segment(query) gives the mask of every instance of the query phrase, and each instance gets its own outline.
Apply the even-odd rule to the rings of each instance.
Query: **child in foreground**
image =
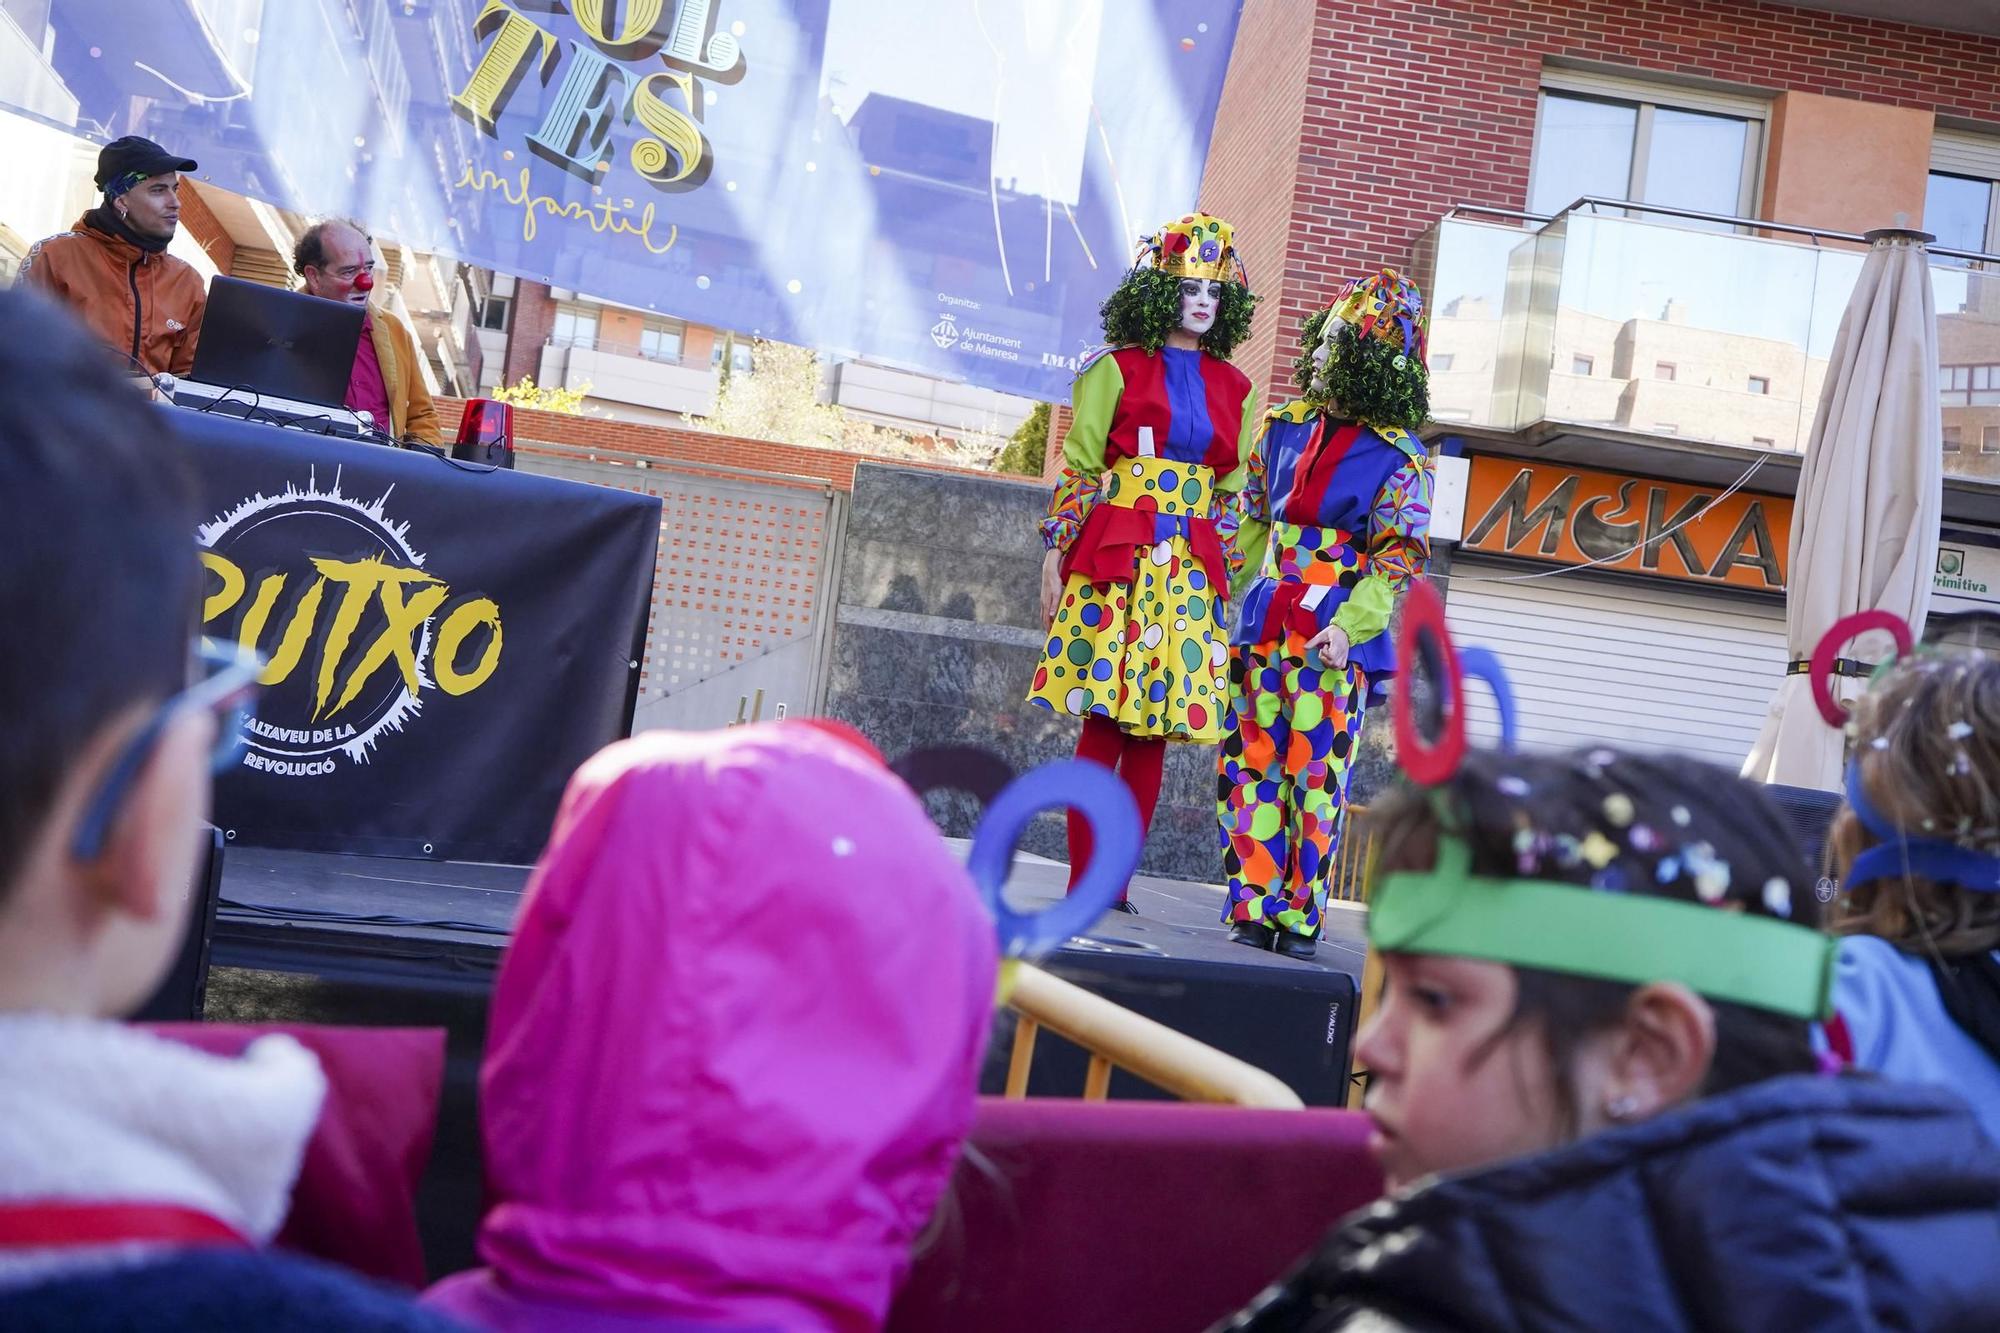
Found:
[[[1810,879],[1781,818],[1753,785],[1694,761],[1593,751],[1559,759],[1474,754],[1435,791],[1403,790],[1381,807],[1369,934],[1384,963],[1385,994],[1356,1051],[1370,1079],[1367,1107],[1392,1196],[1340,1226],[1304,1264],[1225,1326],[1235,1330],[1438,1329],[1974,1329],[2000,1326],[2000,1158],[1960,1100],[1942,1090],[1818,1072],[1810,1025],[1826,1017],[1832,955]]]
[[[999,943],[992,916],[915,796],[862,741],[834,725],[792,721],[706,733],[647,733],[604,749],[574,775],[527,894],[494,996],[480,1091],[489,1206],[477,1243],[486,1267],[446,1279],[426,1296],[427,1304],[488,1331],[732,1330],[736,1333],[873,1333],[910,1266],[912,1245],[936,1208],[970,1125],[996,989]]]

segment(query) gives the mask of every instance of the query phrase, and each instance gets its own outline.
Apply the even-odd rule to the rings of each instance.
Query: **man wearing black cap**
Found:
[[[103,191],[103,202],[83,215],[71,230],[34,245],[20,269],[22,278],[66,303],[99,338],[147,373],[185,375],[191,370],[205,305],[205,283],[191,265],[164,253],[179,224],[179,173],[195,171],[196,162],[173,155],[149,140],[129,135],[101,149],[94,183]]]

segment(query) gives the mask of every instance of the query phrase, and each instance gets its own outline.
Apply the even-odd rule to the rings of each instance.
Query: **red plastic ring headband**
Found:
[[[1842,618],[1834,624],[1818,643],[1809,662],[1809,677],[1814,701],[1823,718],[1835,729],[1844,728],[1852,711],[1835,698],[1831,686],[1831,677],[1839,649],[1864,633],[1879,630],[1889,633],[1895,641],[1897,658],[1907,657],[1913,651],[1914,641],[1910,627],[1902,618],[1891,612],[1877,609],[1858,612]]]
[[[1397,646],[1399,669],[1395,678],[1394,721],[1399,763],[1411,780],[1426,786],[1439,785],[1450,779],[1463,761],[1468,746],[1463,707],[1464,681],[1457,651],[1447,628],[1443,603],[1427,580],[1414,581],[1405,596]],[[1441,690],[1440,733],[1435,743],[1419,734],[1414,707],[1413,679],[1419,660],[1418,650],[1426,635],[1435,646],[1444,665],[1444,679],[1436,683]]]

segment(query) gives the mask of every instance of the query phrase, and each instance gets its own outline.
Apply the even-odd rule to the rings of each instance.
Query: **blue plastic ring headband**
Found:
[[[1843,889],[1850,891],[1856,886],[1870,881],[1918,876],[1973,891],[2000,892],[2000,858],[1941,839],[1906,836],[1867,801],[1860,775],[1859,755],[1846,767],[1845,794],[1850,810],[1878,843],[1857,855],[1844,880]]]
[[[1097,921],[1119,897],[1137,866],[1142,844],[1137,804],[1125,784],[1104,765],[1081,760],[1069,760],[1040,766],[1010,783],[985,810],[974,832],[966,867],[996,921],[1003,957],[1034,958],[1050,952]],[[1037,912],[1018,912],[1007,903],[1003,891],[1018,841],[1036,815],[1050,809],[1074,809],[1084,816],[1092,832],[1092,854],[1080,879],[1064,898]]]
[[[1108,768],[1092,762],[1072,760],[1046,764],[1016,778],[1000,756],[976,747],[943,747],[917,751],[900,758],[892,768],[918,793],[942,789],[964,790],[979,799],[985,808],[972,836],[966,867],[996,923],[1002,954],[1008,958],[1032,958],[1046,954],[1094,924],[1117,900],[1137,866],[1143,841],[1137,806],[1128,788]],[[1036,814],[1053,809],[1074,809],[1084,816],[1092,831],[1092,855],[1080,880],[1063,899],[1038,912],[1017,912],[1003,895],[1017,845]]]

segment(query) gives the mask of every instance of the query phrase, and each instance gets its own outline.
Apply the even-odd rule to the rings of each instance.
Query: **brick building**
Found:
[[[1937,609],[1965,610],[2000,573],[2000,280],[1979,257],[2000,248],[2000,20],[1984,7],[1929,0],[1831,0],[1803,6],[1738,0],[1248,0],[1215,126],[1199,206],[1234,221],[1261,308],[1241,364],[1276,402],[1286,398],[1297,325],[1348,277],[1386,264],[1410,270],[1425,286],[1432,310],[1433,444],[1442,455],[1441,530],[1464,533],[1463,543],[1441,542],[1437,565],[1458,632],[1502,650],[1518,677],[1527,741],[1550,745],[1603,735],[1740,762],[1784,663],[1782,573],[1792,490],[1865,230],[1906,224],[1938,235],[1932,282],[1938,301],[1948,540],[1958,571]],[[1744,495],[1676,538],[1661,531],[1748,474]],[[1639,547],[1588,571],[1561,568]]]
[[[2000,130],[2000,44],[1995,35],[1924,27],[1892,19],[1924,11],[1941,19],[1978,9],[1946,3],[1854,3],[1805,7],[1736,0],[1450,0],[1440,3],[1391,3],[1387,0],[1252,1],[1247,5],[1211,145],[1200,205],[1240,222],[1249,269],[1264,298],[1263,316],[1245,364],[1262,383],[1283,383],[1290,352],[1276,348],[1278,325],[1291,327],[1346,276],[1380,263],[1407,263],[1420,236],[1457,204],[1527,210],[1549,198],[1535,180],[1537,130],[1562,72],[1610,74],[1655,108],[1676,109],[1676,94],[1733,93],[1764,107],[1752,200],[1756,218],[1852,232],[1923,217],[1933,127]],[[1960,235],[1941,242],[1983,250],[1989,237]],[[1674,203],[1674,184],[1662,182],[1654,203]],[[1685,187],[1713,203],[1704,180]]]

